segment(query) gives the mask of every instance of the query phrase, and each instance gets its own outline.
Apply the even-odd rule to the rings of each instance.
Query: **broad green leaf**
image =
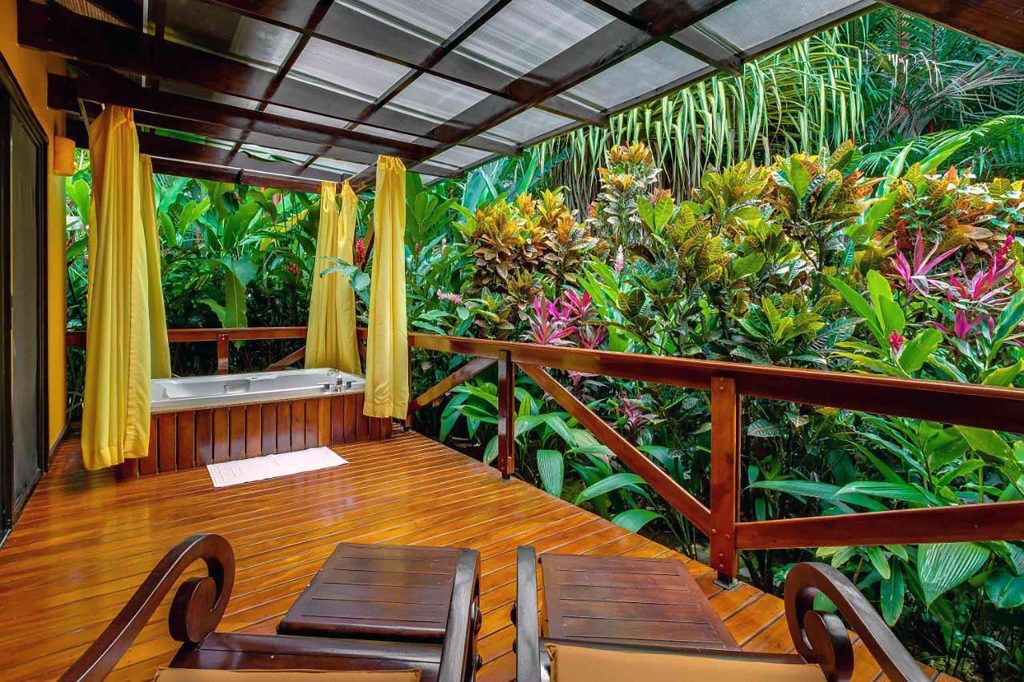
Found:
[[[834,277],[827,277],[828,281],[840,293],[844,300],[865,322],[881,347],[885,347],[887,339],[879,325],[877,316],[867,301],[847,284]]]
[[[733,275],[737,278],[742,278],[760,271],[766,261],[765,256],[759,252],[754,252],[742,257],[732,260],[730,265]]]
[[[892,571],[888,559],[880,548],[876,546],[868,546],[867,552],[870,562],[883,580],[887,580],[892,576]]]
[[[903,611],[906,591],[905,581],[901,567],[897,564],[893,569],[891,578],[881,581],[880,590],[880,600],[881,614],[889,626],[895,625]]]
[[[999,463],[1012,461],[1014,457],[1012,449],[997,432],[987,429],[959,426],[956,428],[968,443],[973,450],[996,459]]]
[[[931,606],[938,597],[973,577],[986,564],[991,552],[982,545],[975,543],[922,544],[918,551],[918,576],[927,606]]]
[[[664,518],[662,514],[651,510],[637,508],[625,511],[618,514],[612,518],[612,522],[632,532],[637,532],[648,523],[656,519]]]
[[[995,606],[1004,609],[1016,608],[1024,605],[1024,576],[1015,576],[1004,569],[998,569],[989,576],[985,585],[986,594]]]
[[[553,450],[538,450],[536,454],[537,458],[538,470],[543,488],[551,495],[558,497],[562,494],[564,475],[564,459],[561,452]]]
[[[996,368],[987,373],[983,379],[981,384],[988,385],[1006,387],[1011,386],[1016,378],[1024,369],[1024,360],[1020,360],[1013,364],[1003,367]]]
[[[623,472],[614,474],[603,479],[581,491],[574,501],[577,505],[592,499],[626,487],[633,489],[637,492],[642,492],[639,485],[646,485],[645,481],[639,476],[635,474]]]
[[[926,329],[906,343],[899,355],[898,363],[909,375],[920,369],[938,347],[943,337],[941,332],[936,329]]]
[[[909,504],[921,506],[931,506],[932,500],[920,489],[910,484],[889,482],[872,482],[852,482],[842,487],[838,493],[840,497],[849,493],[857,493],[897,501],[905,502]]]

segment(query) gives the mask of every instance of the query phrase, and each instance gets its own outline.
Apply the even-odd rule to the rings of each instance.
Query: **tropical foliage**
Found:
[[[427,187],[412,173],[407,184],[407,272],[409,323],[413,330],[561,345],[1024,388],[1024,166],[1024,68],[1019,58],[891,10],[880,10],[746,65],[742,78],[719,76],[612,119],[609,129],[583,129],[534,150],[475,169],[463,179]],[[1023,499],[1024,441],[1006,433],[748,399],[745,405],[742,516],[755,520]],[[314,196],[164,177],[156,182],[168,324],[173,327],[305,324],[319,206]],[[846,571],[922,659],[963,678],[1020,677],[1024,669],[1024,546],[1019,541],[743,553],[742,578],[775,590],[791,563],[814,555]],[[705,539],[527,378],[517,382],[515,429],[522,477],[621,524],[706,559]],[[700,499],[709,497],[710,398],[704,392],[564,372],[555,377]],[[497,454],[497,390],[493,373],[458,387],[442,407],[417,413],[417,428],[489,461]],[[69,324],[84,327],[89,170],[85,159],[69,185]],[[451,372],[464,358],[414,351],[415,389],[427,388]],[[357,287],[357,314],[365,317],[365,293],[372,273],[360,238],[353,263],[339,263]],[[248,345],[234,356],[240,369],[261,368],[295,347]],[[175,372],[211,372],[210,348],[174,346]],[[372,197],[364,197],[358,218],[362,235],[372,210]],[[80,391],[80,358],[74,359],[69,386]]]

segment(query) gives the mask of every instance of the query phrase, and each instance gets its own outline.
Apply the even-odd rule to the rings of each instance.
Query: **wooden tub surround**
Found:
[[[201,467],[211,464],[286,452],[319,446],[331,446],[387,439],[393,434],[391,419],[371,418],[363,415],[364,396],[360,393],[346,394],[160,413],[151,416],[149,456],[143,458],[127,460],[119,467],[118,476],[123,479]]]

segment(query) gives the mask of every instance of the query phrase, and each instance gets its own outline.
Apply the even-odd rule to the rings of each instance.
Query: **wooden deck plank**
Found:
[[[335,449],[351,463],[339,468],[215,490],[202,468],[117,483],[108,472],[86,473],[77,461],[77,441],[66,442],[0,554],[0,656],[11,679],[54,678],[96,637],[167,549],[188,534],[203,531],[222,533],[233,545],[237,560],[237,584],[221,628],[270,633],[339,541],[471,547],[480,551],[482,575],[480,652],[486,662],[478,678],[484,682],[513,680],[515,663],[509,608],[515,596],[515,547],[531,543],[541,552],[676,558],[683,561],[733,635],[745,648],[781,652],[791,648],[779,600],[745,584],[726,591],[714,584],[712,569],[517,480],[503,482],[496,471],[419,435],[396,433],[392,440],[348,444]],[[150,680],[156,667],[168,661],[175,647],[164,624],[169,604],[163,605],[111,679]],[[865,680],[878,675],[875,662],[858,650]]]

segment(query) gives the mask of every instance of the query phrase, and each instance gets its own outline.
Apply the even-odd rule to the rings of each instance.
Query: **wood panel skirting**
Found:
[[[151,418],[149,456],[127,460],[118,467],[119,478],[128,478],[195,468],[212,464],[321,446],[331,446],[349,443],[382,440],[391,437],[392,423],[391,419],[371,418],[363,415],[364,396],[360,393],[249,404],[154,414]]]

